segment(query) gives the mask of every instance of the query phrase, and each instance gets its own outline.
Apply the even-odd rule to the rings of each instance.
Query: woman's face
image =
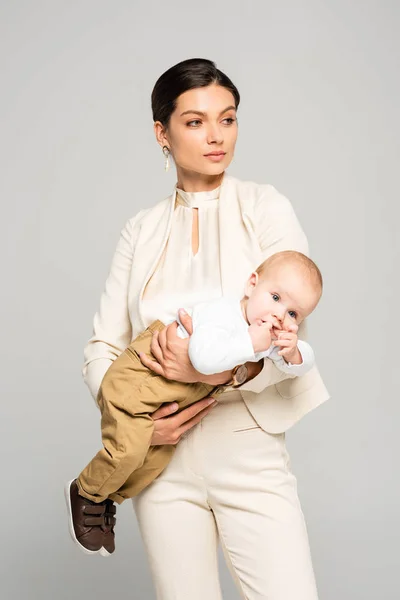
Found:
[[[170,149],[178,172],[195,173],[211,176],[221,174],[229,165],[233,157],[238,131],[234,98],[233,94],[225,88],[215,84],[205,87],[192,89],[180,95],[177,100],[177,105],[172,115],[166,131],[158,120],[154,125],[157,138],[161,146],[167,145]],[[220,156],[207,156],[211,153],[220,153]]]

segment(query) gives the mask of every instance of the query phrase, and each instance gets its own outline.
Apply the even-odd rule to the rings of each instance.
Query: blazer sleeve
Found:
[[[97,397],[102,380],[110,365],[125,349],[131,341],[132,330],[128,306],[128,289],[131,270],[133,253],[138,229],[136,225],[139,218],[144,211],[140,211],[137,215],[127,221],[121,231],[112,260],[110,269],[100,301],[100,306],[93,319],[93,335],[88,341],[84,349],[84,362],[82,370],[83,379],[98,407]]]
[[[255,204],[254,211],[254,220],[255,228],[262,253],[262,260],[266,260],[269,256],[284,250],[295,250],[309,256],[309,247],[307,238],[301,226],[290,201],[270,185],[266,185]],[[259,393],[269,386],[289,378],[293,378],[297,375],[279,370],[273,361],[266,357],[263,360],[263,367],[257,376],[241,385],[237,389]],[[306,338],[306,318],[299,327],[299,337]]]

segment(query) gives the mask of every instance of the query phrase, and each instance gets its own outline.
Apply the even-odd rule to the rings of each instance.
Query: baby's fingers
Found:
[[[273,343],[274,345],[284,347],[292,347],[293,345],[293,340],[291,339],[286,339],[280,338],[273,341]]]
[[[279,351],[278,354],[279,356],[283,356],[284,357],[289,354],[291,353],[291,349],[289,348],[284,348],[284,349]]]
[[[290,324],[288,327],[288,331],[295,333],[297,333],[299,328],[297,324]]]

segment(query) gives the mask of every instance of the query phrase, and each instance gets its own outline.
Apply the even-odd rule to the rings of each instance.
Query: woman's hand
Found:
[[[177,444],[184,433],[202,420],[212,409],[218,403],[211,397],[206,397],[183,410],[177,415],[172,415],[178,408],[178,403],[165,403],[151,415],[154,421],[154,426],[153,435],[150,444],[152,445]]]
[[[190,361],[188,353],[189,338],[181,338],[177,336],[178,322],[175,321],[163,329],[153,333],[150,349],[156,360],[153,360],[144,353],[140,353],[140,358],[142,363],[156,373],[168,379],[181,382],[190,383],[201,381],[201,375],[193,366]],[[180,317],[183,325],[189,334],[189,337],[193,333],[192,318],[185,312],[180,311]]]

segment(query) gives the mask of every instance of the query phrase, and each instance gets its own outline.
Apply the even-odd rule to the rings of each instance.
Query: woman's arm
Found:
[[[84,364],[82,370],[83,377],[97,406],[97,395],[104,375],[115,358],[121,354],[131,341],[132,332],[128,306],[128,284],[130,275],[135,238],[135,225],[139,217],[147,209],[143,209],[135,216],[127,221],[121,232],[112,260],[111,266],[100,301],[100,306],[93,319],[93,335],[88,341],[84,349]]]

